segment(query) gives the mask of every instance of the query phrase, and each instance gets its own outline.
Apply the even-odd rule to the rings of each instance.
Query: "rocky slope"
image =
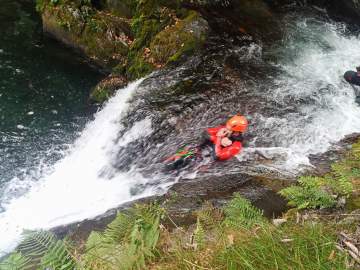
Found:
[[[96,87],[91,95],[93,101],[100,103],[107,99],[116,89],[124,85],[127,80],[132,80],[143,76],[154,70],[179,62],[202,49],[210,32],[214,31],[221,32],[225,31],[230,35],[238,35],[249,34],[259,39],[270,40],[278,35],[278,21],[273,15],[269,6],[265,1],[259,0],[254,1],[236,0],[214,0],[210,1],[178,0],[167,1],[153,0],[95,1],[37,0],[37,8],[42,14],[44,31],[65,44],[79,51],[95,63],[111,76]]]

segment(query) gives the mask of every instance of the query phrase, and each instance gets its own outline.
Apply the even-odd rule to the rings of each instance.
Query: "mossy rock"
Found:
[[[133,0],[102,0],[101,3],[104,9],[111,12],[113,14],[117,16],[128,18],[131,18],[134,14],[136,10],[137,2],[138,1]]]
[[[132,40],[132,36],[130,28],[130,21],[124,18],[118,17],[104,12],[98,11],[89,6],[82,6],[79,8],[74,4],[63,4],[61,5],[46,5],[42,13],[44,31],[50,34],[67,45],[81,51],[99,65],[109,71],[120,62],[125,62],[128,54],[129,46]]]
[[[164,65],[170,62],[175,62],[185,55],[190,55],[201,48],[206,39],[209,27],[207,23],[196,11],[192,11],[189,16],[182,20],[177,21],[174,25],[168,27],[155,36],[150,45],[150,61],[157,65]]]
[[[126,78],[122,76],[113,76],[111,75],[100,82],[93,90],[90,95],[90,102],[92,103],[96,103],[100,104],[104,102],[112,96],[115,92],[117,90],[126,86],[127,82]]]
[[[154,65],[148,62],[144,55],[143,51],[138,52],[137,54],[135,51],[133,56],[130,52],[129,62],[127,67],[126,76],[131,80],[137,79],[138,78],[143,77],[151,72],[155,69]]]
[[[207,22],[197,12],[187,10],[181,7],[182,0],[125,0],[121,1],[109,0],[99,0],[95,6],[93,1],[71,0],[60,0],[55,2],[51,0],[39,0],[42,12],[44,31],[51,34],[57,39],[69,46],[79,50],[100,66],[115,75],[125,75],[130,79],[137,79],[168,63],[179,61],[183,56],[191,54],[200,49],[206,39],[209,28]]]
[[[129,43],[131,40],[131,35],[130,26],[128,22],[122,18],[110,15],[99,11],[95,16],[88,20],[80,39],[80,44],[84,46],[84,50],[87,55],[103,66],[111,68],[115,66],[120,62],[125,62],[126,60],[129,48]]]

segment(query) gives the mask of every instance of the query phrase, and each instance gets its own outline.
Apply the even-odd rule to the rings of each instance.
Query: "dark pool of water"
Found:
[[[88,105],[87,101],[89,90],[100,80],[101,75],[87,65],[81,58],[51,39],[43,36],[41,26],[41,20],[35,9],[35,4],[30,1],[1,0],[0,9],[0,167],[0,202],[7,182],[15,179],[26,182],[30,176],[34,181],[49,164],[53,163],[60,158],[62,153],[78,134],[91,115],[91,109]]]

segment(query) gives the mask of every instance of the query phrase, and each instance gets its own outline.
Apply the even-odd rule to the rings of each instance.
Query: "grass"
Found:
[[[346,255],[336,250],[335,245],[337,240],[337,236],[334,224],[306,222],[302,225],[289,220],[285,226],[275,227],[262,216],[261,211],[252,206],[249,202],[236,195],[224,210],[222,219],[219,223],[219,214],[213,211],[209,211],[209,207],[199,212],[197,225],[186,230],[178,230],[164,235],[158,247],[160,254],[157,261],[152,264],[152,269],[224,269],[235,270],[244,269],[248,270],[291,269],[346,269]],[[203,235],[200,247],[194,240],[200,219],[203,215],[208,222],[204,222],[202,227]],[[215,222],[209,222],[212,216]]]

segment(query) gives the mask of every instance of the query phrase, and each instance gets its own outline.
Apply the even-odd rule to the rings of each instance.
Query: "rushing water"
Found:
[[[88,92],[100,76],[86,66],[81,60],[53,41],[42,37],[40,19],[34,10],[33,3],[5,0],[1,3],[0,12],[1,35],[0,44],[0,184],[0,209],[5,196],[20,194],[27,189],[29,177],[35,180],[43,173],[44,168],[52,164],[62,156],[61,151],[67,148],[67,144],[72,143],[78,132],[82,129],[89,114],[87,103]],[[7,185],[11,180],[14,184],[11,188]]]
[[[260,166],[267,166],[279,170],[297,172],[301,166],[309,166],[308,155],[324,151],[347,134],[360,131],[360,107],[355,103],[352,90],[342,79],[343,72],[359,64],[355,61],[360,58],[360,39],[348,33],[343,25],[330,22],[315,15],[305,16],[301,13],[290,15],[284,19],[284,39],[270,47],[263,47],[255,43],[244,46],[225,46],[217,44],[220,49],[215,56],[205,63],[210,73],[200,79],[201,70],[197,68],[197,57],[178,68],[154,74],[147,79],[138,81],[119,91],[86,126],[75,141],[76,131],[82,127],[81,123],[85,113],[85,90],[89,84],[81,83],[81,71],[67,73],[71,67],[71,63],[64,63],[64,71],[59,64],[53,70],[48,66],[55,61],[56,49],[46,56],[45,44],[33,44],[32,56],[38,54],[37,60],[20,61],[16,64],[16,56],[10,54],[7,61],[8,77],[15,78],[33,72],[36,65],[49,75],[21,77],[31,81],[20,89],[21,83],[13,82],[12,87],[2,88],[6,96],[25,94],[24,88],[34,95],[13,101],[16,106],[6,107],[14,99],[8,99],[0,109],[16,110],[4,125],[4,138],[1,150],[13,161],[4,171],[6,196],[2,195],[3,211],[0,215],[0,251],[10,250],[17,242],[23,229],[48,228],[95,216],[126,201],[164,191],[176,179],[172,176],[162,175],[153,164],[159,163],[165,156],[174,151],[182,144],[196,144],[197,137],[205,127],[218,124],[235,111],[239,111],[251,117],[249,145],[235,161],[214,164],[215,170],[209,170],[208,174],[224,175],[241,169],[236,163],[254,172]],[[19,198],[20,191],[11,194],[11,187],[32,186]],[[190,89],[173,87],[183,81],[198,83]],[[11,50],[4,47],[3,52],[5,57]],[[89,78],[89,71],[84,69],[84,73]],[[257,156],[260,151],[265,161]],[[74,142],[67,148],[63,145]],[[215,74],[218,69],[222,74]]]
[[[41,21],[34,9],[33,1],[22,1],[2,0],[0,8],[0,149],[0,213],[4,211],[4,205],[10,198],[19,197],[28,190],[31,185],[39,179],[41,175],[51,170],[51,165],[61,158],[64,152],[79,134],[91,114],[90,110],[87,104],[88,92],[97,82],[100,77],[99,74],[90,69],[81,59],[59,44],[42,36]],[[3,235],[1,233],[0,242],[2,244]]]

